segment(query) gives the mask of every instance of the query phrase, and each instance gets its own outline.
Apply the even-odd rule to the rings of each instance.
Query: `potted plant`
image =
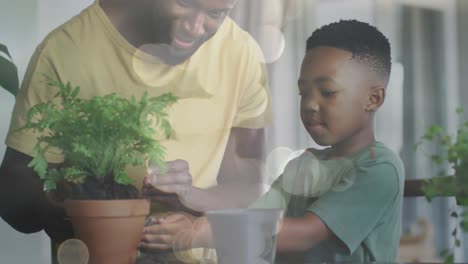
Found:
[[[0,86],[2,87],[14,95],[17,93],[19,86],[18,76],[17,73],[17,69],[12,60],[8,50],[6,46],[0,43]]]
[[[139,191],[132,185],[133,181],[125,171],[126,165],[141,166],[149,159],[164,168],[165,148],[153,138],[162,132],[168,138],[172,132],[167,117],[166,108],[175,102],[176,98],[170,94],[164,94],[158,97],[151,98],[145,93],[139,101],[134,98],[127,100],[114,93],[103,96],[96,96],[89,99],[82,99],[78,97],[80,89],[45,76],[49,85],[58,89],[53,100],[35,105],[26,113],[26,123],[21,129],[32,130],[38,134],[37,143],[33,148],[34,156],[29,165],[35,170],[43,182],[45,191],[54,193],[54,197],[65,201],[65,209],[71,220],[76,237],[85,242],[90,252],[90,263],[134,263],[145,217],[149,214],[149,202],[141,197]],[[59,148],[63,154],[64,162],[57,168],[49,168],[44,154],[51,148]]]
[[[454,196],[458,206],[466,208],[460,213],[457,211],[452,212],[451,216],[457,219],[459,223],[451,233],[455,241],[455,246],[459,247],[461,243],[457,237],[460,230],[466,232],[468,232],[468,203],[468,122],[463,120],[458,127],[456,135],[452,136],[440,126],[436,125],[431,126],[415,147],[419,146],[424,142],[428,142],[434,144],[436,148],[442,150],[437,154],[431,155],[432,162],[436,165],[442,168],[437,176],[425,180],[422,189],[429,202],[436,196]],[[441,254],[447,263],[453,263],[453,254],[448,250],[444,250]],[[463,112],[463,108],[458,108],[457,112],[460,116]]]

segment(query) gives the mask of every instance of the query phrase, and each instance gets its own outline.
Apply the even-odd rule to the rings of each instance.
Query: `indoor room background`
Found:
[[[377,118],[376,129],[377,137],[400,155],[405,164],[407,179],[427,178],[437,174],[426,154],[412,150],[413,146],[431,124],[439,123],[453,133],[459,121],[455,108],[461,106],[468,110],[468,26],[468,1],[464,0],[240,0],[230,16],[242,27],[253,35],[263,50],[269,77],[269,84],[274,114],[274,122],[267,132],[267,165],[272,176],[278,176],[286,161],[308,146],[315,146],[303,128],[299,118],[299,97],[296,84],[301,61],[305,51],[305,42],[312,31],[325,24],[343,19],[357,19],[375,25],[390,39],[393,55],[393,68],[386,101]],[[30,58],[36,47],[49,32],[91,4],[94,0],[0,0],[0,42],[8,47],[13,60],[17,64],[20,82],[23,76]],[[452,246],[451,231],[456,223],[449,216],[449,211],[456,206],[453,198],[438,198],[430,204],[423,198],[405,198],[403,213],[403,239],[400,252],[400,260],[411,261],[440,261],[438,254],[440,250]],[[0,263],[32,263],[43,264],[50,263],[50,241],[44,232],[27,235],[18,233],[0,219]],[[4,140],[8,129],[10,116],[14,103],[13,96],[0,88],[0,159],[5,151]],[[456,251],[456,261],[468,262],[468,234],[460,237],[462,244]]]

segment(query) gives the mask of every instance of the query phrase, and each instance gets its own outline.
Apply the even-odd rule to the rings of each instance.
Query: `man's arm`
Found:
[[[51,238],[56,241],[61,241],[72,236],[72,231],[70,223],[65,220],[65,213],[63,208],[57,206],[52,203],[43,191],[43,186],[37,174],[30,168],[26,166],[32,158],[11,148],[7,148],[0,170],[0,210],[0,216],[10,225],[19,232],[28,233],[32,233],[40,231],[44,229]],[[50,167],[58,166],[49,163]]]
[[[184,205],[198,211],[203,211],[227,208],[242,208],[247,207],[266,191],[267,187],[267,183],[263,180],[262,175],[264,155],[264,129],[233,128],[231,131],[219,172],[217,179],[218,186],[207,189],[200,189],[193,187],[179,197]]]
[[[212,210],[227,208],[240,208],[247,207],[266,191],[268,186],[262,178],[264,135],[264,129],[232,128],[217,178],[218,185],[214,187],[206,189],[200,189],[192,186],[192,180],[188,163],[182,160],[173,161],[169,163],[169,172],[163,175],[151,176],[144,181],[145,187],[143,192],[147,195],[161,195],[161,191],[167,193],[176,193],[184,206],[196,211],[202,212]]]

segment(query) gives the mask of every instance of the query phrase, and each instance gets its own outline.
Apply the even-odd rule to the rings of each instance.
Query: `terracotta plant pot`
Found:
[[[148,200],[142,199],[135,199],[133,200],[69,200],[65,201],[65,208],[71,220],[76,237],[84,242],[88,248],[90,256],[89,264],[132,264],[136,262],[137,248],[141,238],[145,219],[149,212],[150,205]]]

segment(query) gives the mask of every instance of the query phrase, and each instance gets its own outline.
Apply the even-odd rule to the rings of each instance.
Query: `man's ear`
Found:
[[[386,91],[384,86],[373,86],[369,91],[369,95],[367,105],[365,110],[369,112],[374,112],[378,110],[384,102],[386,94]]]

